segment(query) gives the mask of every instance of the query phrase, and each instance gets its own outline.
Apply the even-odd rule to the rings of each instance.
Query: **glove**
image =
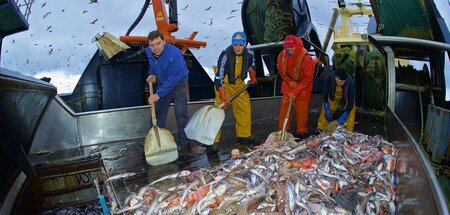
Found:
[[[252,70],[250,70],[249,73],[250,79],[250,83],[251,85],[255,85],[257,83],[256,76],[256,71]]]
[[[154,75],[150,75],[149,77],[148,75],[147,82],[154,83],[156,82],[156,76]]]
[[[225,106],[222,108],[225,110],[232,104],[230,100],[228,98],[225,91],[224,87],[218,87],[217,90],[219,93],[219,97],[220,95],[221,102],[225,102]]]
[[[345,112],[338,118],[337,122],[338,120],[339,125],[341,125],[341,126],[345,124],[343,123],[345,123],[348,116],[348,112]]]
[[[289,81],[288,83],[290,88],[296,88],[297,86],[297,82],[293,81]]]
[[[324,102],[325,116],[326,120],[328,121],[332,121],[333,118],[331,113],[330,106],[328,102]]]

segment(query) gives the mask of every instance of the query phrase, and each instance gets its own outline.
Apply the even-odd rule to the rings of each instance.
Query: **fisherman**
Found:
[[[350,74],[347,73],[343,68],[337,68],[328,74],[326,78],[323,93],[323,104],[318,122],[318,128],[316,132],[318,133],[324,130],[327,126],[333,119],[333,114],[337,109],[339,104],[341,103],[345,104],[345,111],[341,114],[337,120],[338,124],[342,126],[345,125],[345,128],[349,131],[353,131],[354,127],[355,115],[356,111],[355,100],[355,88],[353,80]]]
[[[157,30],[149,33],[148,35],[149,47],[145,49],[149,63],[149,80],[154,84],[156,80],[156,92],[148,98],[148,104],[155,103],[156,115],[158,127],[165,128],[170,103],[174,103],[175,116],[178,130],[177,147],[180,154],[186,154],[190,152],[190,145],[185,133],[184,130],[188,122],[187,101],[187,96],[188,70],[183,56],[180,50],[176,47],[170,44],[165,43],[163,34]]]
[[[229,99],[230,96],[246,85],[244,81],[247,77],[247,71],[250,78],[249,82],[253,85],[257,83],[254,58],[253,52],[245,47],[247,42],[245,32],[237,32],[232,35],[232,45],[228,46],[219,56],[217,67],[218,69],[215,75],[214,81],[216,98],[215,103],[216,106],[223,102],[227,102],[223,109],[227,109],[233,103],[233,112],[235,119],[236,142],[250,144],[254,143],[254,138],[251,134],[251,108],[249,95],[247,91],[243,92],[231,102]],[[213,145],[207,147],[207,151],[209,154],[218,152],[218,145],[221,135],[220,130],[216,137]]]
[[[307,134],[307,130],[308,110],[312,88],[314,72],[316,67],[316,64],[319,60],[310,56],[307,51],[303,46],[302,39],[293,35],[288,35],[285,39],[283,47],[285,49],[278,55],[277,64],[277,69],[282,81],[281,91],[283,95],[280,109],[278,126],[278,130],[282,130],[284,119],[287,113],[290,98],[294,99],[293,106],[295,112],[297,127],[295,136],[299,138],[306,138]],[[290,115],[285,129],[289,131],[291,114]]]

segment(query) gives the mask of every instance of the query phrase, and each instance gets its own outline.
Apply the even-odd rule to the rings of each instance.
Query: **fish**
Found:
[[[127,172],[123,173],[109,177],[107,180],[107,182],[114,180],[118,180],[117,179],[130,177],[135,175],[138,173],[132,172]]]

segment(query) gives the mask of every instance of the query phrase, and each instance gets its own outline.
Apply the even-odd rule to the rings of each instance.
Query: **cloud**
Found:
[[[51,79],[50,83],[54,85],[57,89],[58,94],[63,93],[71,93],[76,85],[81,75],[82,74],[71,74],[64,70],[52,70],[50,71],[43,71],[39,72],[32,77],[39,79],[46,77],[52,78]]]

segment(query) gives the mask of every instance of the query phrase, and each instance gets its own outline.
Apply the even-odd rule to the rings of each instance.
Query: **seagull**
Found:
[[[51,24],[50,26],[47,26],[47,31],[48,31],[52,28]]]
[[[91,24],[95,24],[98,19],[98,18],[93,21],[89,23]]]
[[[244,2],[240,1],[242,2],[238,2],[237,4],[242,4]]]
[[[78,43],[79,46],[83,45],[83,43]]]
[[[46,6],[46,2],[45,1],[42,5],[41,3],[41,8],[42,8]]]
[[[231,14],[238,11],[237,9],[233,9],[230,13]]]
[[[207,7],[209,8],[204,9],[204,11],[207,11],[211,9],[211,6]]]
[[[230,16],[225,19],[228,20],[237,16]]]
[[[48,55],[51,55],[53,51],[53,48],[51,48],[49,52],[48,50]]]
[[[209,36],[204,36],[205,39],[207,39],[211,36],[207,35]]]
[[[98,3],[98,0],[90,0],[89,4],[96,3]]]
[[[182,8],[182,10],[186,10],[188,6],[188,3],[186,6]]]
[[[82,14],[84,14],[88,12],[87,10],[83,10]]]
[[[61,12],[65,12],[65,9],[62,9]]]
[[[43,17],[44,20],[50,13],[51,15],[51,12],[47,12]]]
[[[209,25],[211,26],[213,23],[212,19],[211,18]]]

